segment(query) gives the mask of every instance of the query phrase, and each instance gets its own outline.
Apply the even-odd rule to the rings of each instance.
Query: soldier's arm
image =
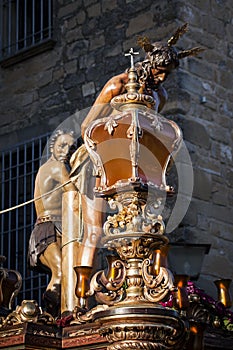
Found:
[[[64,184],[63,191],[71,191],[76,190],[75,186],[70,181],[69,171],[64,163],[58,161],[55,163],[57,163],[53,170],[51,175],[53,176],[54,180],[61,184]]]

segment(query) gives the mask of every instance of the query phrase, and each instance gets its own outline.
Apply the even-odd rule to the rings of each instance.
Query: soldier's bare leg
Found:
[[[50,244],[43,253],[39,257],[41,263],[50,269],[51,273],[51,278],[49,283],[44,294],[44,300],[46,305],[47,311],[55,317],[59,315],[60,302],[61,292],[61,250],[60,237],[58,237],[56,242]]]
[[[82,242],[80,243],[79,250],[77,265],[78,266],[86,267],[86,269],[80,269],[80,273],[88,274],[88,276],[79,276],[78,280],[78,284],[81,283],[76,288],[76,292],[79,299],[82,299],[82,302],[80,306],[85,307],[85,294],[88,290],[88,282],[85,286],[85,291],[81,286],[83,280],[89,279],[93,268],[95,254],[102,234],[103,220],[104,211],[105,205],[105,200],[101,198],[96,198],[90,199],[86,196],[82,194],[82,212],[84,232],[84,236]]]

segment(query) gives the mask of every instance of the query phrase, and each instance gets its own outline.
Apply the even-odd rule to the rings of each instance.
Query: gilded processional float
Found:
[[[77,149],[72,131],[57,130],[50,141],[51,157],[39,170],[35,186],[35,201],[37,220],[29,242],[29,260],[32,267],[47,267],[51,273],[51,279],[44,295],[46,309],[42,310],[35,300],[25,301],[12,312],[2,315],[0,331],[9,342],[8,346],[13,345],[9,339],[14,335],[14,345],[18,336],[26,333],[30,348],[49,348],[53,349],[64,348],[86,349],[93,348],[113,350],[126,349],[203,349],[203,332],[207,324],[220,327],[222,320],[218,315],[217,303],[203,294],[192,284],[188,284],[188,276],[173,276],[167,265],[166,256],[170,242],[165,234],[166,229],[162,213],[166,198],[175,195],[175,189],[165,181],[182,141],[182,132],[176,123],[159,114],[168,96],[161,84],[169,73],[179,65],[179,60],[185,57],[199,54],[199,48],[177,52],[174,45],[187,29],[185,25],[179,28],[167,43],[151,43],[145,36],[137,41],[147,54],[142,62],[134,63],[135,52],[132,48],[127,55],[131,59],[130,67],[127,71],[109,80],[93,105],[82,125],[83,145]],[[232,324],[233,318],[228,308],[230,304],[227,287],[219,284],[225,305],[221,304],[224,318]],[[101,246],[107,251],[107,266],[101,270],[95,263],[96,252]],[[211,311],[206,307],[209,301]]]

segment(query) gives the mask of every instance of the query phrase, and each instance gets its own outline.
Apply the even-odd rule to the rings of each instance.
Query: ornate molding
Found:
[[[150,304],[144,304],[139,306],[121,307],[110,307],[107,311],[95,315],[100,324],[100,334],[106,337],[110,344],[107,350],[128,349],[134,350],[139,349],[181,349],[185,345],[187,334],[187,325],[185,321],[181,320],[179,315],[173,310],[164,309],[157,306],[152,307]]]
[[[135,104],[139,105],[138,107],[140,108],[140,105],[145,106],[149,108],[153,108],[155,106],[155,102],[152,96],[135,92],[130,92],[114,97],[111,101],[111,106],[117,110],[121,111],[127,104]]]

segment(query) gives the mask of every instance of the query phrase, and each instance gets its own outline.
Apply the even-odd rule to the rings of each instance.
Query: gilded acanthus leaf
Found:
[[[106,129],[111,136],[114,132],[114,130],[118,125],[118,124],[115,119],[114,119],[110,117],[108,121],[106,123],[104,127],[104,129],[105,131]]]

